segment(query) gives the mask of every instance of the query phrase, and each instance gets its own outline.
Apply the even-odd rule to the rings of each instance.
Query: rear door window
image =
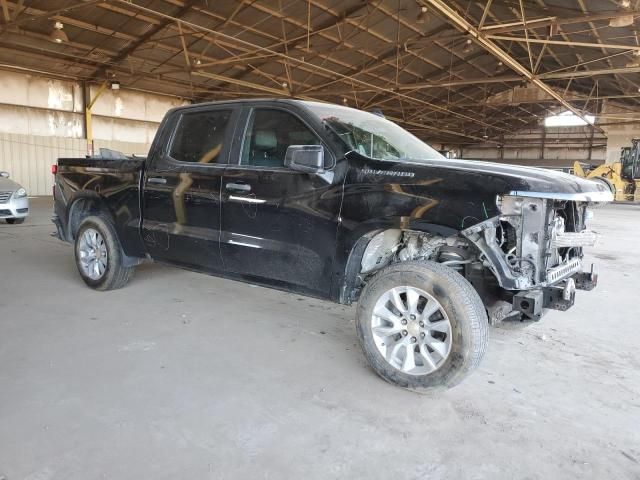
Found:
[[[171,158],[182,162],[206,164],[226,163],[223,153],[227,130],[229,128],[232,110],[208,110],[182,114],[177,126],[169,154]]]

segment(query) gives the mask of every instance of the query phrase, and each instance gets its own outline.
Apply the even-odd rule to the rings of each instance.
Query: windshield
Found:
[[[437,151],[410,133],[391,121],[374,114],[342,106],[312,102],[305,102],[306,106],[319,116],[325,125],[341,138],[348,148],[368,157],[381,160],[397,161],[445,159]]]

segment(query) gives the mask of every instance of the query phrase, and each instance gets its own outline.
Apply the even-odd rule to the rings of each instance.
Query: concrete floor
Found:
[[[0,225],[0,480],[172,479],[327,479],[332,478],[445,479],[639,479],[640,475],[640,335],[638,324],[640,207],[627,205],[611,206],[598,210],[592,227],[604,235],[592,252],[600,272],[600,286],[591,293],[579,292],[576,306],[567,313],[552,312],[539,323],[522,330],[491,329],[490,349],[480,369],[459,386],[436,396],[421,396],[394,387],[379,379],[367,366],[355,340],[354,309],[161,266],[143,265],[126,289],[101,294],[85,287],[75,271],[71,247],[51,237],[50,199],[33,200],[33,214],[23,226]]]

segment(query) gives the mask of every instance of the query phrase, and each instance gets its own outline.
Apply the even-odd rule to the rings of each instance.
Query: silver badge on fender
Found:
[[[401,177],[414,177],[415,175],[413,172],[395,171],[378,170],[368,169],[364,169],[362,172],[365,174],[381,175]]]

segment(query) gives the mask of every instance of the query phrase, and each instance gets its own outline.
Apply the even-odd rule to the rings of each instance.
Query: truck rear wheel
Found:
[[[384,379],[399,386],[416,391],[423,391],[440,387],[450,387],[457,384],[480,363],[488,343],[488,321],[483,303],[471,284],[463,277],[452,269],[433,262],[421,261],[413,261],[395,264],[378,272],[365,287],[358,305],[356,322],[358,338],[365,355],[373,369]]]
[[[109,290],[121,288],[127,284],[133,274],[134,268],[123,265],[124,256],[114,228],[110,220],[103,216],[89,216],[82,221],[76,234],[74,247],[76,264],[81,277],[88,286],[97,290]]]

